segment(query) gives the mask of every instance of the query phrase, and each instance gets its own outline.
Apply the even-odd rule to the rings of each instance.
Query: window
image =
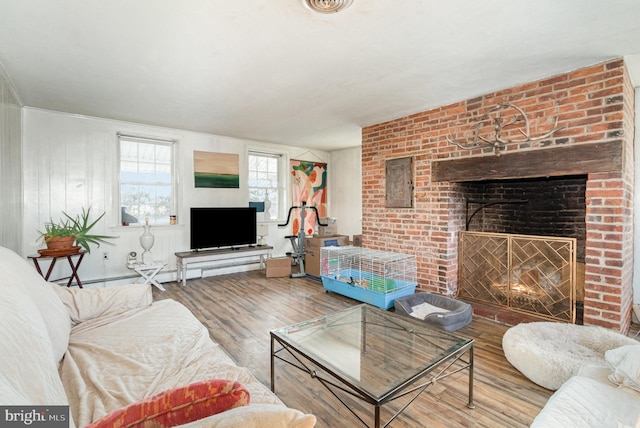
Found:
[[[123,135],[119,135],[120,155],[119,173],[120,207],[120,217],[122,224],[144,223],[146,219],[153,224],[169,224],[171,215],[175,215],[175,181],[173,164],[174,160],[174,141],[149,139]]]
[[[264,220],[276,220],[281,217],[280,214],[281,205],[284,200],[282,194],[284,187],[280,185],[280,177],[282,169],[280,165],[282,157],[281,155],[249,152],[248,180],[249,196],[249,202],[264,202]]]

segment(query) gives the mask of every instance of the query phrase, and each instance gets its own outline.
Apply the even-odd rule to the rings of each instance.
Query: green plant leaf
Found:
[[[98,218],[91,222],[89,220],[91,208],[85,209],[83,206],[82,212],[74,217],[63,211],[64,218],[58,221],[57,223],[52,220],[45,225],[45,232],[39,231],[41,239],[47,242],[53,237],[70,236],[74,237],[76,245],[80,246],[90,253],[92,244],[98,247],[102,244],[115,245],[107,240],[117,238],[117,236],[99,235],[89,234],[89,232],[104,216],[107,212],[103,212]]]

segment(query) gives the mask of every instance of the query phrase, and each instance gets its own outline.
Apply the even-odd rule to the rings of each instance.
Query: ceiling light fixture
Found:
[[[352,4],[353,0],[302,0],[303,4],[308,8],[314,11],[321,13],[333,13],[338,12],[348,7]]]

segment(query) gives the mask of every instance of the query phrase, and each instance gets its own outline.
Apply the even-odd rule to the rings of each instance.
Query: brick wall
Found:
[[[371,248],[417,255],[419,288],[442,294],[455,294],[457,287],[458,232],[464,228],[464,193],[460,183],[431,182],[431,163],[435,160],[494,155],[491,149],[464,150],[446,141],[448,134],[457,139],[471,139],[478,117],[499,103],[508,101],[523,109],[531,121],[532,137],[552,130],[556,117],[562,129],[549,138],[534,142],[507,144],[504,153],[549,149],[559,145],[586,144],[617,140],[623,141],[623,169],[605,173],[587,173],[586,193],[585,292],[584,323],[600,325],[625,332],[630,324],[633,254],[633,155],[634,91],[623,61],[619,59],[578,70],[364,128],[362,145],[363,203],[363,246]],[[385,163],[387,159],[413,157],[415,161],[414,204],[413,208],[385,208]],[[509,131],[515,136],[516,128]]]

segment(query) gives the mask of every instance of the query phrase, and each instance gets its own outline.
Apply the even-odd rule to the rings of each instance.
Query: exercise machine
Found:
[[[316,207],[306,205],[306,201],[303,201],[301,206],[291,206],[289,209],[286,222],[283,224],[278,224],[278,227],[286,227],[289,223],[291,218],[291,214],[294,209],[301,209],[301,218],[300,227],[297,235],[292,235],[284,236],[292,243],[293,252],[285,253],[293,259],[293,263],[299,265],[300,268],[298,273],[292,273],[289,277],[294,278],[306,277],[306,273],[304,268],[305,242],[305,222],[306,210],[311,210],[315,213],[318,225],[323,226],[327,226],[327,224],[322,224]]]

